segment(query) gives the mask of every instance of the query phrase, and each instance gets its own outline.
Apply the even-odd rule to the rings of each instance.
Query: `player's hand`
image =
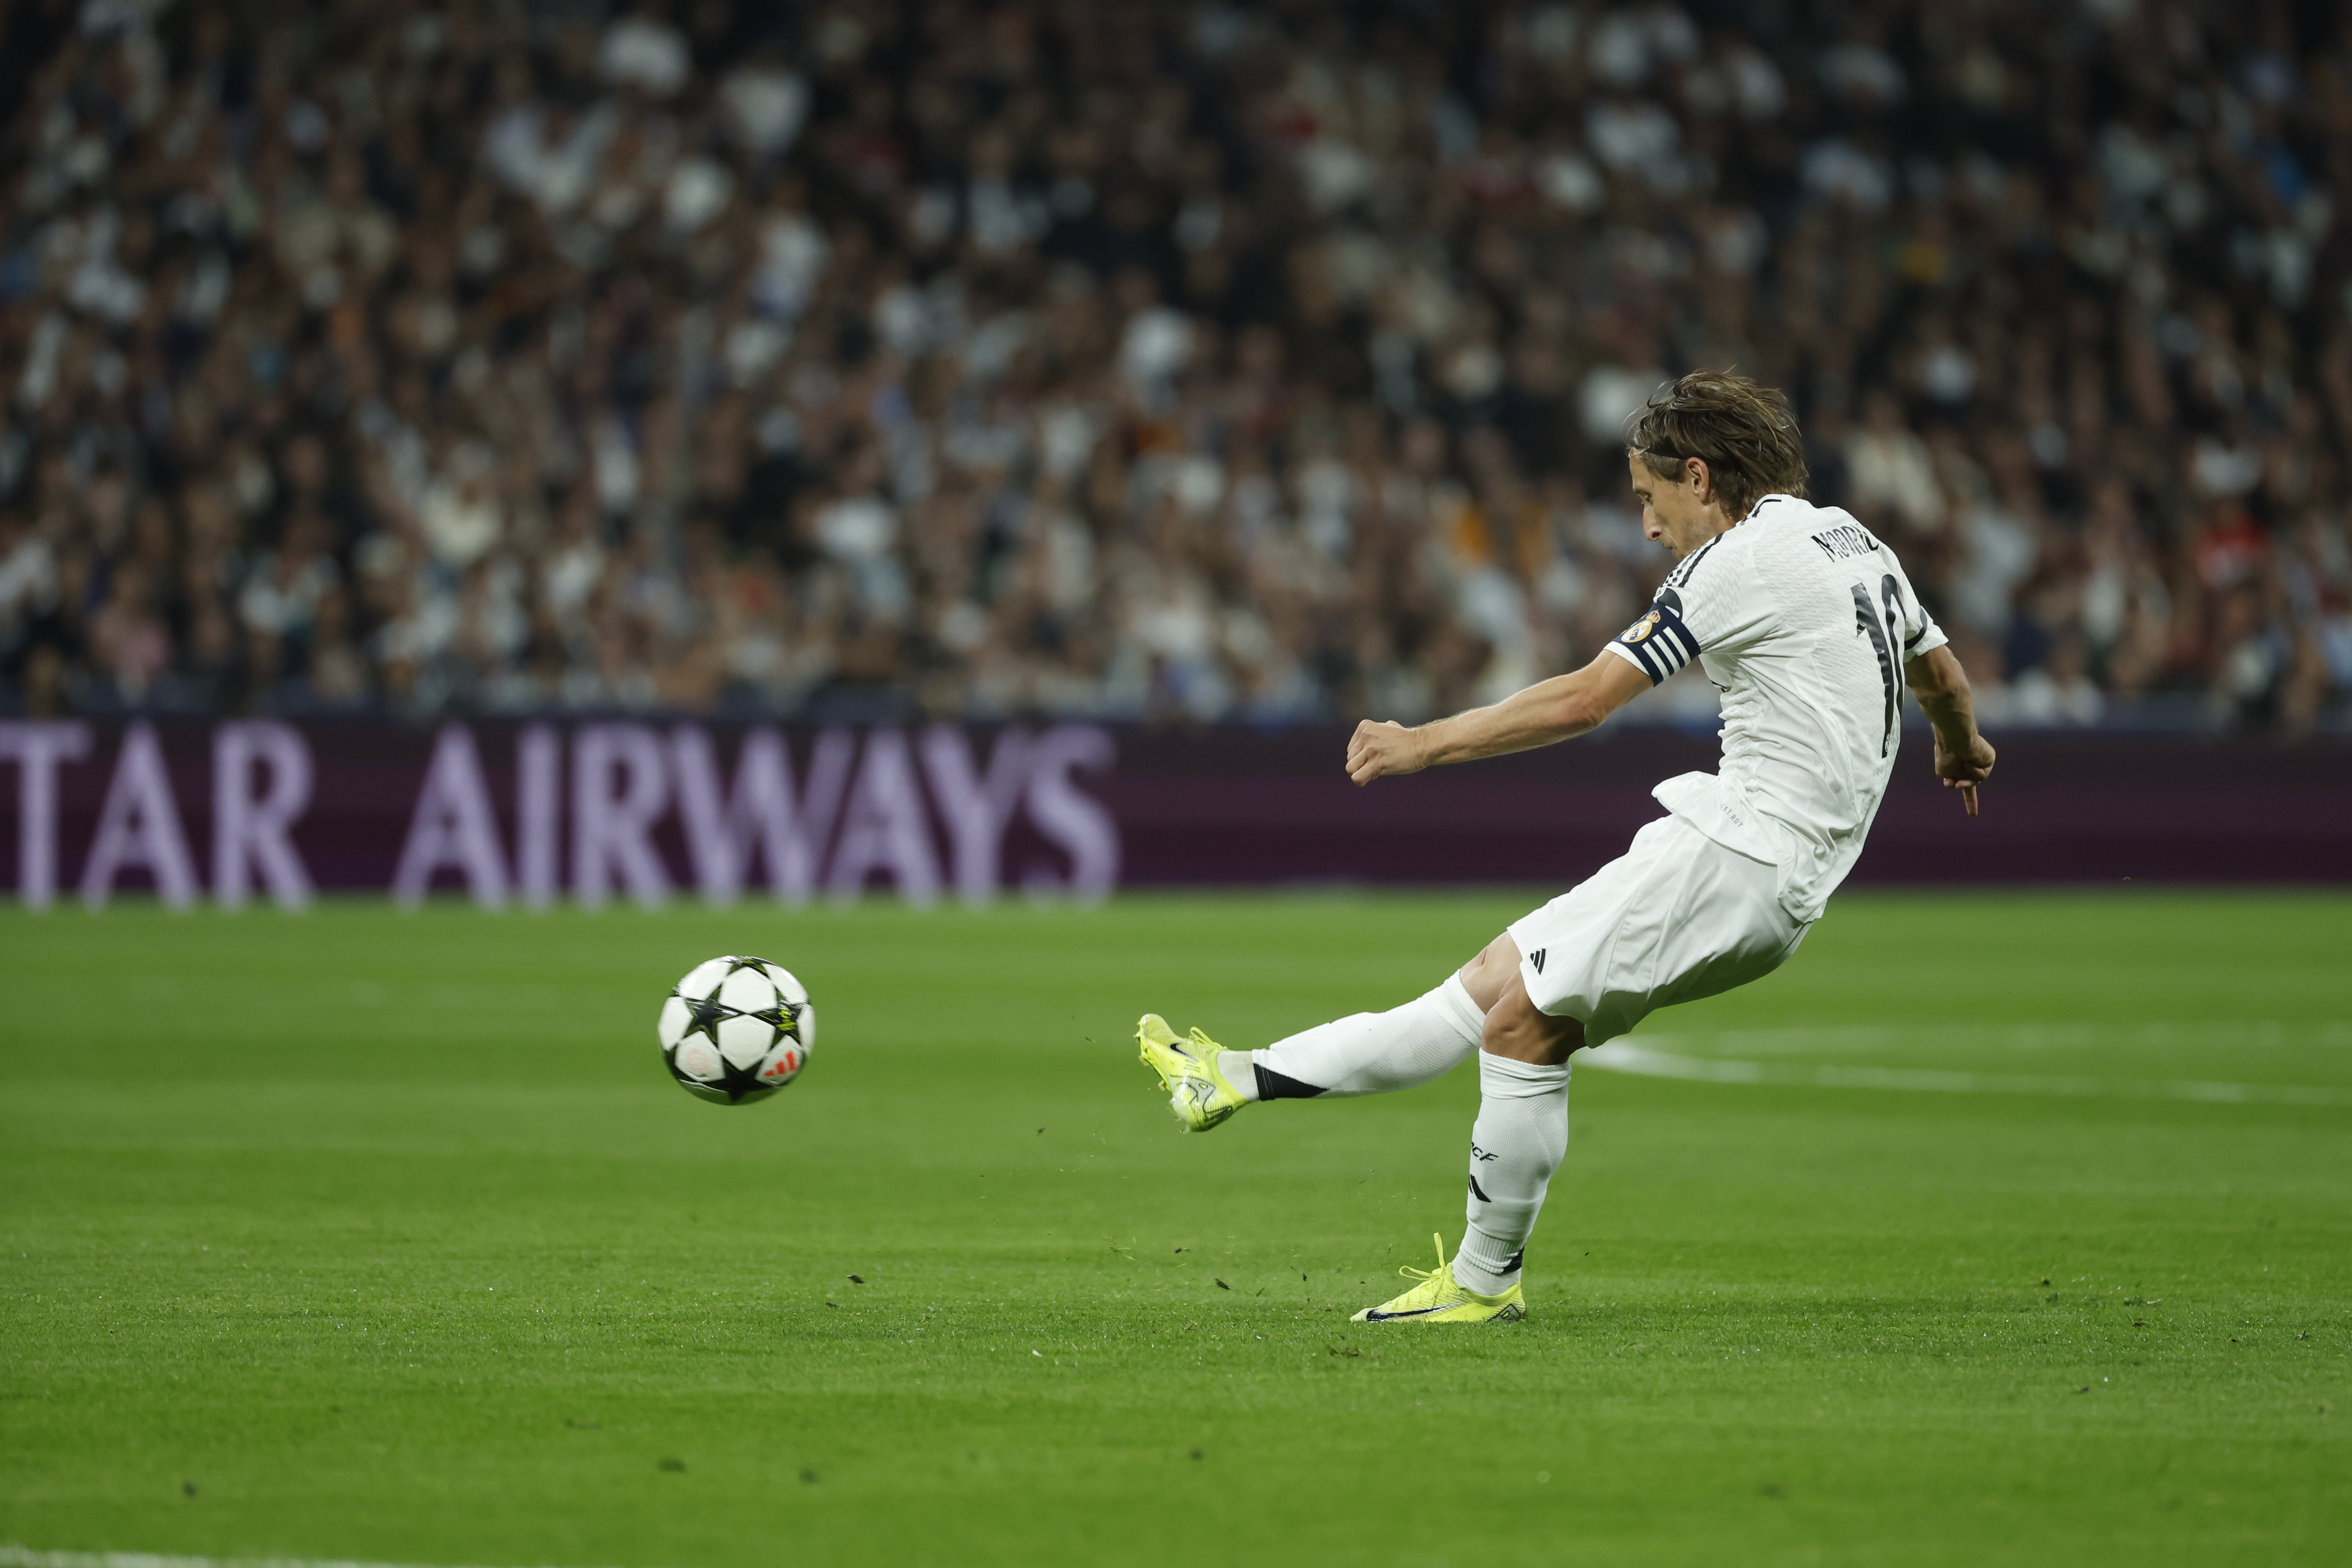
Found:
[[[1380,777],[1408,774],[1422,770],[1427,764],[1418,732],[1392,721],[1362,721],[1350,738],[1347,754],[1347,768],[1352,782],[1360,787]]]
[[[1995,748],[1979,734],[1974,735],[1966,751],[1956,752],[1948,747],[1939,732],[1935,742],[1935,770],[1946,788],[1959,790],[1968,817],[1976,818],[1979,813],[1978,786],[1990,775],[1996,759]]]

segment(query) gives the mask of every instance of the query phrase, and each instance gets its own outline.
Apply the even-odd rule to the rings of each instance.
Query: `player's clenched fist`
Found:
[[[1362,721],[1352,735],[1346,758],[1350,780],[1360,787],[1381,776],[1410,774],[1427,766],[1416,732],[1392,721]]]
[[[1996,759],[1995,748],[1979,735],[1972,737],[1968,750],[1964,753],[1948,749],[1939,731],[1935,740],[1935,769],[1945,787],[1959,790],[1967,815],[1972,818],[1979,814],[1977,787],[1990,776]]]

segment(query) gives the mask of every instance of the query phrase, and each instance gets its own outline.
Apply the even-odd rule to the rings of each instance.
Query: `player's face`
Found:
[[[1679,560],[1722,528],[1701,465],[1695,476],[1687,470],[1681,482],[1655,475],[1639,455],[1629,453],[1627,458],[1632,486],[1643,507],[1642,519],[1645,538],[1665,548]]]

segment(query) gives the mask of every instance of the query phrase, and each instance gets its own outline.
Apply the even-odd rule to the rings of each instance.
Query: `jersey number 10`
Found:
[[[1855,604],[1857,634],[1867,633],[1876,653],[1885,691],[1885,735],[1882,744],[1882,758],[1889,754],[1898,711],[1898,670],[1895,650],[1901,643],[1904,608],[1897,579],[1887,573],[1881,581],[1885,617],[1883,623],[1865,584],[1858,582],[1850,585]]]

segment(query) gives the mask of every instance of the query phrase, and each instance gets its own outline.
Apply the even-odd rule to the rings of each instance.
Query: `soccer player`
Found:
[[[1354,731],[1345,760],[1355,784],[1527,749],[1580,736],[1696,658],[1722,692],[1721,768],[1668,779],[1654,793],[1669,813],[1638,831],[1626,854],[1511,926],[1442,985],[1402,1007],[1336,1019],[1254,1051],[1225,1050],[1197,1028],[1182,1040],[1156,1014],[1138,1025],[1142,1061],[1156,1070],[1184,1130],[1213,1129],[1253,1101],[1359,1095],[1413,1088],[1478,1052],[1482,1101],[1471,1135],[1466,1228],[1456,1252],[1394,1299],[1354,1314],[1364,1322],[1469,1322],[1522,1318],[1524,1248],[1567,1144],[1570,1053],[1630,1031],[1653,1009],[1718,993],[1767,975],[1788,959],[1857,859],[1889,779],[1899,738],[1900,689],[1906,683],[1935,729],[1934,770],[1973,818],[1996,752],[1977,730],[1967,677],[1889,549],[1845,512],[1803,500],[1807,471],[1793,415],[1782,395],[1729,372],[1694,372],[1659,389],[1634,426],[1626,458],[1645,534],[1676,558],[1648,611],[1583,669],[1537,684],[1499,703],[1414,727],[1365,721]]]

